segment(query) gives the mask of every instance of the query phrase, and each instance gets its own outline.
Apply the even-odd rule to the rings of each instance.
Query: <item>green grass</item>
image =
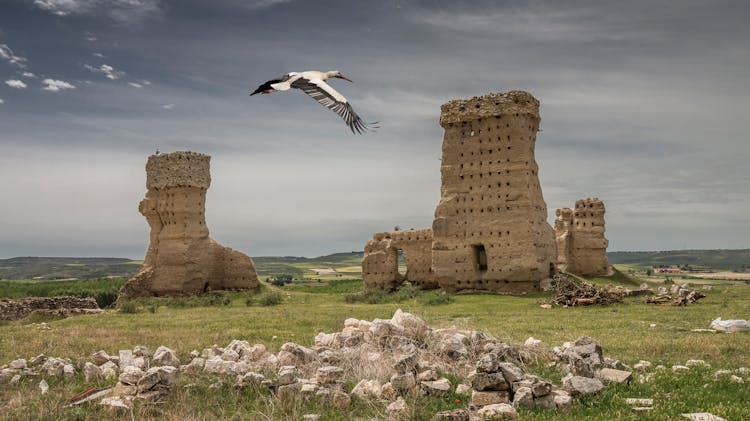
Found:
[[[595,285],[602,286],[608,284],[630,288],[638,288],[642,282],[639,280],[623,272],[617,268],[614,268],[614,273],[609,276],[579,276],[567,273],[566,275],[579,279],[587,281]]]
[[[100,307],[104,308],[109,306],[114,303],[121,287],[127,280],[123,278],[106,278],[100,279],[65,281],[33,280],[18,280],[8,281],[4,280],[0,281],[0,298],[46,297],[59,296],[91,297],[95,299]]]
[[[601,342],[605,355],[632,364],[643,358],[663,365],[682,364],[689,359],[703,359],[712,364],[711,370],[695,369],[686,374],[660,373],[651,383],[613,387],[599,395],[579,401],[571,412],[524,410],[519,417],[526,420],[546,420],[679,419],[679,413],[709,411],[730,420],[750,419],[747,386],[712,379],[710,373],[717,369],[750,366],[750,333],[718,334],[690,332],[695,328],[707,328],[713,318],[750,318],[750,286],[719,287],[707,292],[707,297],[692,305],[683,307],[645,305],[642,297],[629,298],[617,305],[544,309],[538,306],[551,295],[504,296],[480,294],[455,295],[452,302],[436,305],[424,302],[424,297],[435,292],[423,292],[412,297],[372,304],[346,302],[343,294],[323,291],[304,292],[266,286],[258,295],[279,290],[283,296],[281,303],[273,306],[246,305],[246,293],[228,293],[230,303],[210,306],[179,307],[166,300],[147,303],[158,306],[155,312],[139,311],[136,315],[109,310],[105,314],[46,321],[52,330],[41,330],[28,319],[0,324],[0,365],[19,357],[29,358],[41,353],[74,359],[104,348],[109,354],[143,344],[153,350],[161,344],[176,349],[183,359],[191,350],[204,348],[216,343],[224,346],[233,339],[242,339],[278,350],[283,343],[291,341],[310,346],[316,333],[340,331],[346,318],[353,317],[363,319],[390,318],[397,307],[418,314],[434,327],[458,327],[482,330],[504,340],[519,344],[531,335],[551,347],[587,334]],[[175,395],[167,404],[135,410],[135,419],[268,419],[295,420],[305,413],[321,413],[326,420],[344,420],[369,417],[384,418],[384,405],[357,403],[346,411],[336,411],[313,403],[289,405],[280,404],[262,391],[237,391],[229,386],[217,389],[208,388],[218,377],[181,377]],[[26,378],[18,388],[0,384],[0,405],[6,419],[63,419],[108,419],[115,416],[94,404],[72,409],[62,409],[59,405],[64,399],[89,386],[79,375],[72,382],[49,378],[50,393],[42,397],[36,390],[39,379]],[[406,419],[429,420],[436,411],[467,405],[466,397],[451,396],[443,398],[420,398],[410,401],[413,411]],[[624,404],[624,397],[651,397],[656,399],[654,412],[644,417],[634,416]],[[560,374],[534,365],[538,372],[557,380]],[[351,282],[318,288],[354,288],[357,284]],[[187,383],[197,384],[192,388],[182,388]],[[130,414],[121,414],[123,418],[130,419]]]

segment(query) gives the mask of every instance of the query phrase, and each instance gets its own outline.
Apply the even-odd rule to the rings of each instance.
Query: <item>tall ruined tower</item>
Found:
[[[209,290],[256,288],[258,281],[253,262],[247,255],[219,244],[209,237],[209,232],[205,220],[205,205],[206,193],[211,181],[209,164],[210,156],[192,152],[176,152],[149,156],[146,164],[147,180],[147,196],[140,202],[139,211],[148,221],[150,228],[150,244],[141,270],[123,286],[121,293],[123,297],[195,294]]]
[[[576,200],[575,209],[564,208],[556,210],[557,219],[555,226],[558,249],[558,264],[561,270],[582,275],[607,275],[609,268],[606,252],[608,241],[604,236],[605,230],[605,222],[604,218],[605,210],[604,204],[598,197]]]
[[[436,210],[433,225],[432,268],[437,283],[446,290],[484,290],[509,293],[537,291],[541,282],[555,273],[556,249],[554,232],[546,220],[547,212],[537,174],[538,168],[534,155],[535,141],[540,121],[539,102],[530,94],[521,90],[487,95],[466,100],[453,100],[441,106],[440,124],[445,130],[442,152],[442,172],[441,200]]]

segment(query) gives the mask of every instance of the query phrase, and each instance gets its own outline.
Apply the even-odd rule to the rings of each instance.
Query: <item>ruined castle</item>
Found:
[[[518,293],[539,291],[541,281],[555,275],[557,254],[554,231],[546,221],[547,209],[538,179],[538,167],[533,153],[540,120],[538,101],[528,92],[513,91],[506,93],[496,93],[465,100],[454,100],[442,105],[440,123],[445,131],[442,149],[441,186],[441,199],[436,209],[432,229],[385,232],[378,233],[366,244],[363,265],[363,279],[366,286],[394,287],[406,278],[412,283],[427,288],[439,287],[449,291],[485,291],[505,293]],[[403,253],[407,268],[406,276],[401,276],[398,271],[398,250]]]
[[[144,263],[140,271],[123,286],[120,297],[179,295],[194,294],[211,290],[224,290],[254,288],[259,284],[252,259],[240,252],[221,245],[209,237],[209,231],[205,221],[205,204],[206,192],[210,185],[210,156],[192,152],[176,152],[167,154],[157,154],[149,157],[146,165],[147,181],[147,196],[140,202],[139,211],[146,219],[150,227],[150,241]]]
[[[557,263],[560,270],[583,275],[607,275],[609,268],[606,252],[608,241],[604,236],[605,228],[604,216],[605,210],[604,203],[598,198],[588,198],[575,201],[575,209],[566,208],[556,209],[555,229],[557,246]]]

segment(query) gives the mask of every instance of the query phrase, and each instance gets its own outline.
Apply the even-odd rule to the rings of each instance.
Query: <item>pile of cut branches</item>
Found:
[[[667,294],[663,294],[648,298],[646,303],[653,304],[669,304],[677,306],[682,306],[694,303],[699,299],[705,297],[705,295],[695,290],[689,290],[685,292],[681,290],[675,297]]]
[[[549,303],[554,305],[571,306],[584,306],[601,304],[603,305],[622,302],[625,294],[624,290],[613,288],[606,286],[601,288],[597,287],[590,283],[583,281],[577,281],[566,276],[562,275],[556,275],[552,283],[556,295]]]

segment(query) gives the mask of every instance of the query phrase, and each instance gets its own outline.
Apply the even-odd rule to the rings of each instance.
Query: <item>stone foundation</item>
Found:
[[[96,301],[92,298],[84,298],[65,296],[58,297],[36,297],[17,299],[0,299],[0,320],[19,320],[33,313],[60,316],[66,316],[78,314],[90,314],[97,313],[102,311],[99,307]]]

